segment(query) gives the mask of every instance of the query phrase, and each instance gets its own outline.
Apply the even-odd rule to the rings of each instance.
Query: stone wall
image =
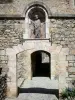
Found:
[[[7,75],[2,73],[0,76],[0,100],[4,100],[6,97],[7,85],[6,81],[7,77]]]
[[[23,68],[26,63],[25,62],[27,62],[27,64],[29,63],[26,61],[24,62],[24,57],[21,56],[25,55],[28,56],[26,50],[23,54],[23,51],[34,47],[34,51],[35,50],[39,47],[35,46],[37,45],[35,41],[29,42],[24,42],[23,44],[22,38],[23,40],[23,35],[25,31],[24,20],[1,20],[0,23],[0,67],[8,67],[8,63],[9,59],[13,61],[11,62],[13,63],[14,60],[11,59],[14,59],[10,57],[10,59],[6,53],[6,49],[9,48],[11,48],[9,53],[8,51],[8,53],[10,56],[14,54],[16,60],[16,56],[15,56],[17,54],[17,66],[19,66],[18,69],[19,67],[18,73],[20,73],[21,72],[22,74],[21,78],[25,79],[24,78],[24,74],[23,74],[20,69],[21,67]],[[66,82],[67,82],[69,87],[74,87],[75,75],[75,44],[74,46],[75,42],[75,33],[74,35],[75,29],[75,20],[73,19],[50,19],[50,25],[49,29],[50,37],[48,38],[52,38],[52,46],[55,44],[56,46],[60,46],[62,50],[61,50],[64,53],[62,54],[59,52],[60,58],[60,62],[64,60],[68,62],[68,66],[66,66],[66,72],[68,72],[68,74],[66,78]],[[41,39],[38,44],[40,47],[38,48],[42,48],[42,46],[45,50],[44,46],[46,47],[47,45],[42,44]],[[11,71],[8,78],[8,76],[7,81],[9,82],[13,82],[11,80]],[[13,69],[14,68],[14,64],[13,67],[12,69],[11,66],[13,65],[11,65],[9,69],[9,70]],[[56,52],[60,51],[59,49],[58,51],[59,48],[55,50],[55,52]],[[17,49],[23,49],[21,54],[21,52],[19,52],[20,50]],[[49,42],[51,46],[51,42],[48,41],[48,45],[50,45],[49,44]],[[63,65],[61,65],[63,63],[59,64],[59,65],[63,67],[64,63]],[[53,65],[51,66],[54,66],[54,64],[57,64],[53,62]],[[64,58],[62,55],[65,54]],[[51,51],[54,50],[53,47]],[[19,80],[20,79],[19,77],[21,76],[18,76]],[[12,52],[13,50],[13,54],[11,54]],[[31,58],[27,58],[27,60],[29,59]],[[26,68],[27,68],[28,64],[27,66],[26,64]],[[48,50],[49,48],[49,46],[48,46]],[[18,54],[16,52],[18,51]],[[63,70],[65,69],[63,68],[62,68]],[[25,69],[26,72],[27,69]],[[25,78],[27,78],[26,75]],[[19,46],[20,44],[20,48]],[[9,87],[11,87],[10,85]],[[57,56],[58,58],[58,55]],[[16,73],[15,74],[16,76]]]
[[[12,2],[9,2],[9,0],[4,0],[2,0],[2,4],[0,1],[0,14],[4,14],[11,15],[18,14],[22,15],[26,6],[30,3],[33,2],[37,1],[45,3],[50,9],[53,15],[53,13],[64,13],[67,14],[65,13],[70,14],[72,13],[75,14],[75,8],[73,7],[74,3],[73,5],[73,0],[53,0],[55,1],[51,0],[15,0],[17,1],[13,0],[10,0]],[[3,2],[3,1],[7,1],[7,2]]]
[[[18,87],[21,87],[24,80],[28,79],[29,75],[28,71],[29,73],[29,65],[30,61],[29,63],[30,60],[28,54],[29,56],[28,50],[26,50],[17,54],[16,59],[17,63],[16,61],[17,64],[16,68],[17,66],[17,75]]]
[[[12,48],[12,47],[17,45],[21,43],[22,37],[24,35],[22,35],[24,31],[22,25],[23,27],[23,22],[25,21],[20,20],[22,21],[18,20],[0,20],[0,67],[3,68],[1,67],[6,67],[8,62],[8,58],[9,59],[6,54],[6,48]]]
[[[49,52],[51,55],[51,76],[54,80],[55,78],[59,80],[59,87],[60,89],[64,88],[67,84],[68,82],[68,87],[73,87],[75,86],[74,82],[75,84],[75,21],[74,19],[60,18],[56,19],[56,17],[47,21],[48,25],[48,27],[50,36],[46,38],[50,38],[53,40],[49,42],[48,39],[46,42],[45,40],[41,41],[42,40],[36,41],[21,41],[23,40],[23,36],[25,32],[25,20],[21,18],[24,18],[25,14],[25,10],[27,6],[27,9],[30,5],[30,3],[35,4],[35,1],[36,0],[11,0],[11,2],[8,1],[10,0],[5,0],[8,2],[0,2],[0,15],[5,16],[9,16],[6,18],[10,18],[13,20],[8,19],[2,20],[0,18],[0,68],[6,68],[6,71],[8,68],[7,83],[8,88],[7,89],[8,95],[12,96],[16,96],[17,94],[17,84],[16,80],[18,81],[18,85],[19,87],[26,78],[31,79],[32,75],[31,68],[31,60],[30,55],[35,51],[39,50],[43,50]],[[39,5],[42,1],[41,8],[45,3],[50,10],[50,13],[53,17],[54,13],[56,15],[61,14],[59,15],[68,14],[75,14],[75,8],[73,4],[73,0],[37,0],[36,2],[39,1]],[[0,85],[2,86],[3,83],[3,87],[1,87],[0,99],[5,97],[5,91],[4,93],[6,86],[6,76],[0,76]],[[16,15],[20,15],[15,18],[19,18],[20,20],[14,18],[12,17]],[[71,15],[71,17],[75,17],[73,16]],[[16,74],[17,72],[17,76],[16,78]],[[20,19],[19,16],[21,16],[21,17]],[[4,71],[5,73],[5,70]]]
[[[14,44],[15,45],[19,44],[21,39],[22,39],[23,29],[22,25],[23,27],[23,21],[21,20],[22,21],[18,20],[0,20],[0,49],[3,49],[9,47],[11,48]]]
[[[69,48],[69,52],[68,56],[66,51],[66,61],[68,61],[68,67],[66,69],[68,72],[68,78],[65,79],[69,82],[69,86],[73,87],[72,86],[71,82],[72,84],[74,79],[75,81],[75,20],[71,19],[66,20],[68,19],[56,19],[58,20],[54,19],[50,19],[50,23],[51,21],[50,26],[50,34],[52,34],[52,44],[62,45],[63,48]]]

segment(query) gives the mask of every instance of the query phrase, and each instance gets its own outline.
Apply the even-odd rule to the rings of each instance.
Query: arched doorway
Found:
[[[33,52],[31,55],[31,59],[32,71],[32,77],[50,77],[51,79],[51,64],[50,66],[51,62],[50,63],[51,60],[50,53],[49,53],[45,51],[35,51],[37,52]]]

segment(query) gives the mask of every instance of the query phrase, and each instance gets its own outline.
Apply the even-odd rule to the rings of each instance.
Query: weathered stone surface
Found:
[[[71,62],[70,61],[69,66],[74,66],[73,62]]]
[[[74,65],[75,67],[75,62]]]
[[[8,78],[8,95],[9,93],[12,95],[16,95],[16,71],[18,75],[18,79],[21,78],[25,78],[23,79],[30,78],[31,78],[31,58],[30,58],[32,53],[39,50],[43,50],[50,53],[51,55],[51,75],[51,79],[59,79],[60,89],[63,88],[69,84],[66,84],[66,76],[68,77],[69,81],[73,79],[75,75],[75,21],[72,17],[72,19],[62,19],[58,18],[60,19],[48,19],[48,28],[50,36],[46,38],[51,38],[52,40],[50,43],[49,40],[43,40],[35,41],[37,40],[27,41],[23,41],[23,35],[25,32],[26,31],[25,26],[25,20],[4,20],[0,20],[0,67],[9,67]],[[36,0],[29,0],[31,1],[25,0],[22,1],[18,0],[14,1],[10,4],[0,4],[0,14],[16,14],[18,13],[24,15],[25,13],[24,10],[27,5],[28,4],[35,1]],[[60,1],[54,0],[41,0],[41,2],[43,2],[47,4],[47,5],[50,9],[52,13],[75,13],[75,12],[74,8],[70,7],[70,2],[68,1],[62,0],[64,1],[58,0]],[[26,34],[29,36],[29,33]],[[21,13],[23,13],[24,11],[24,14]],[[9,55],[8,57],[6,56]],[[12,83],[12,88],[11,86]],[[62,8],[61,6],[62,4]],[[19,8],[20,6],[20,10]]]
[[[75,75],[69,75],[69,77],[74,78],[75,78]]]
[[[8,76],[4,73],[0,74],[0,100],[4,100],[6,97],[7,85],[6,81],[7,77]]]
[[[69,69],[69,72],[75,72],[75,67],[69,67],[68,71]]]
[[[5,50],[0,50],[0,55],[5,55],[6,54]]]
[[[11,2],[8,1],[7,3],[6,1],[8,0],[4,0],[5,2],[1,1],[2,2],[4,3],[2,4],[0,4],[0,14],[10,14],[8,15],[22,14],[23,13],[26,6],[28,5],[29,6],[28,4],[32,2],[35,2],[35,0],[29,0],[31,1],[25,0],[21,2],[20,0],[15,0],[17,1],[10,0]],[[36,0],[38,1],[46,4],[50,9],[53,14],[56,13],[54,14],[58,13],[63,15],[63,13],[68,14],[72,13],[73,15],[74,13],[74,7],[72,6],[74,6],[73,2],[68,0],[69,1],[62,0],[64,1],[60,0],[59,1],[58,3],[58,0],[53,1],[51,0],[46,0],[48,1],[42,0],[44,1],[40,0]],[[20,6],[20,10],[19,8]]]
[[[3,47],[3,48],[12,47],[14,45],[18,44],[18,43],[20,43],[20,39],[22,38],[23,30],[22,29],[24,29],[22,28],[22,23],[17,23],[21,21],[15,21],[14,19],[13,21],[9,20],[3,22],[3,20],[2,21],[0,21],[0,23],[2,23],[0,26],[2,26],[2,28],[0,28],[0,35],[1,35],[0,37],[2,38],[0,38],[0,41],[2,41],[0,42],[1,48]],[[14,23],[16,22],[17,24]],[[12,28],[11,28],[12,25]],[[22,22],[22,21],[21,22]]]
[[[75,56],[73,55],[68,55],[67,58],[67,60],[75,60]]]
[[[20,83],[20,80],[21,78],[26,80],[28,77],[28,72],[29,68],[28,67],[30,62],[28,61],[30,61],[28,57],[29,57],[27,52],[25,51],[22,52],[18,54],[17,55],[17,74],[18,82]],[[21,83],[22,83],[22,82],[21,81]],[[20,85],[21,84],[19,84],[19,85]]]

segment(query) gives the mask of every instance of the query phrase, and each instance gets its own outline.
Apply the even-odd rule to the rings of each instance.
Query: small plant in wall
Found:
[[[75,88],[66,88],[66,89],[62,91],[61,96],[62,99],[65,100],[75,100]]]

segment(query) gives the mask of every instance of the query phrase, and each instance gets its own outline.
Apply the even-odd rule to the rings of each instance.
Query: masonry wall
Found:
[[[54,14],[75,14],[74,2],[73,4],[74,1],[72,0],[53,0],[55,1],[51,0],[9,0],[11,1],[8,0],[4,1],[6,0],[2,0],[1,2],[0,0],[0,14],[4,14],[11,15],[18,14],[22,15],[24,12],[24,10],[29,3],[39,1],[40,2],[44,2],[50,9],[53,15]]]
[[[50,37],[48,38],[52,38],[52,45],[55,44],[58,46],[62,46],[62,48],[69,48],[69,51],[66,52],[64,51],[62,51],[66,53],[66,58],[66,59],[64,60],[68,62],[68,66],[67,66],[66,70],[68,73],[68,77],[66,77],[66,82],[68,83],[69,87],[74,87],[75,75],[75,44],[74,46],[75,42],[75,20],[73,19],[50,19],[50,29],[49,27]],[[21,44],[23,43],[22,38],[23,40],[23,35],[25,31],[24,20],[1,20],[0,23],[0,67],[7,68],[8,68],[7,63],[8,65],[8,61],[9,59],[7,54],[6,56],[6,48],[13,48],[13,46],[18,46],[16,45]],[[11,79],[11,78],[7,76],[7,81],[9,81],[10,83]],[[21,54],[17,56],[18,58],[22,56]],[[22,59],[17,59],[18,61],[19,62],[19,60],[20,60],[21,61]],[[22,62],[20,63],[17,64],[20,64],[24,62]],[[69,54],[67,54],[67,52],[69,52]],[[20,71],[19,69],[18,71]]]
[[[9,59],[7,55],[6,54],[6,48],[12,48],[12,47],[17,45],[20,44],[21,44],[22,37],[23,31],[24,31],[22,25],[23,27],[23,22],[25,21],[20,20],[22,21],[18,20],[0,20],[0,67],[5,67],[6,68],[7,67],[8,59]]]
[[[2,73],[1,75],[0,73],[0,100],[5,100],[6,96],[7,86],[6,79],[7,81],[7,75]]]
[[[69,48],[69,52],[68,56],[66,51],[66,59],[64,60],[68,61],[68,65],[66,69],[67,72],[68,70],[68,77],[66,79],[69,85],[69,87],[73,87],[74,80],[73,82],[74,79],[75,81],[75,20],[73,19],[50,19],[50,23],[51,21],[50,26],[50,34],[52,34],[52,42],[53,44],[62,45],[63,48]]]
[[[8,71],[9,73],[9,75],[7,75],[7,81],[9,86],[8,91],[9,94],[12,90],[14,92],[10,95],[14,94],[16,95],[17,88],[16,87],[16,73],[17,71],[17,77],[19,81],[18,83],[19,87],[21,85],[20,81],[21,82],[25,79],[29,77],[30,80],[30,74],[31,76],[30,69],[30,65],[28,70],[28,67],[27,67],[30,62],[30,58],[27,58],[31,56],[27,54],[30,54],[36,50],[38,50],[36,43],[38,43],[39,46],[38,47],[44,49],[44,43],[41,43],[41,39],[39,42],[34,42],[34,44],[32,40],[32,43],[28,42],[28,43],[24,41],[24,45],[23,44],[23,35],[25,32],[25,22],[24,18],[23,18],[25,15],[25,9],[30,6],[30,3],[34,3],[33,4],[38,1],[40,2],[38,3],[42,5],[46,4],[47,7],[50,12],[50,16],[47,17],[54,16],[61,16],[61,15],[65,16],[65,13],[67,17],[69,13],[70,15],[71,13],[72,20],[70,17],[70,19],[66,17],[66,18],[60,18],[53,17],[55,18],[50,19],[49,33],[50,34],[49,38],[53,41],[49,42],[49,43],[53,45],[53,47],[50,49],[61,51],[61,54],[59,51],[59,58],[60,60],[57,59],[59,63],[64,61],[65,63],[68,62],[68,64],[65,68],[63,65],[59,64],[60,66],[55,65],[53,65],[58,63],[56,62],[55,64],[53,60],[56,58],[58,57],[58,53],[55,55],[54,55],[53,54],[52,63],[52,67],[54,66],[59,68],[59,67],[63,67],[61,71],[65,71],[65,69],[67,74],[66,77],[66,81],[68,83],[68,87],[75,87],[75,20],[73,16],[74,13],[75,15],[75,10],[74,1],[72,0],[34,0],[10,0],[10,3],[9,0],[4,0],[0,1],[0,17],[1,19],[4,15],[5,20],[2,20],[0,19],[0,68],[2,68]],[[16,52],[21,50],[13,49],[16,48],[20,49],[22,48],[19,48],[25,46],[21,49],[25,50],[25,47],[26,45],[27,47],[27,49],[26,50],[32,48],[30,51],[28,52],[26,51],[18,52],[18,55]],[[11,50],[7,50],[10,51],[12,50],[13,54],[10,52],[9,51],[9,55],[6,54],[7,48],[11,48]],[[64,81],[65,79],[62,79],[62,76],[62,75],[57,76],[59,80],[59,76],[62,81]],[[3,83],[0,84],[4,84],[4,79],[5,78],[1,77],[0,78],[1,81],[3,78]],[[14,74],[15,78],[10,79]],[[15,63],[12,65],[12,64],[14,60],[15,58]],[[62,82],[62,85],[59,87],[64,87]],[[48,50],[49,44],[48,45],[46,49]],[[14,54],[15,57],[12,58],[12,56]],[[16,19],[16,18],[20,18],[20,19],[21,20]],[[8,19],[8,20],[6,19],[5,17],[9,18]],[[53,51],[53,53],[56,52],[58,51]],[[57,74],[58,74],[58,69],[56,73]],[[52,73],[52,74],[54,73],[55,74],[53,70]],[[13,83],[12,87],[11,84],[11,83]],[[21,17],[24,19],[22,19],[19,17]],[[17,44],[21,44],[20,46]],[[9,57],[10,54],[11,54],[10,58]],[[65,75],[64,74],[63,77],[65,77]],[[25,43],[26,43],[28,44],[25,45]],[[56,47],[54,47],[55,44]],[[62,55],[65,54],[65,56]],[[54,56],[56,57],[54,59]],[[27,59],[25,59],[26,56]],[[17,65],[16,62],[16,60],[17,61]],[[8,64],[9,65],[9,69],[8,66]],[[16,72],[16,69],[17,67],[17,70]],[[21,81],[20,79],[21,79],[23,80]],[[31,47],[33,46],[34,48]],[[61,85],[61,82],[59,82],[60,83]],[[11,21],[10,19],[11,17]],[[56,48],[57,46],[57,50]],[[9,60],[9,64],[8,63]],[[12,63],[10,63],[11,61]],[[12,68],[10,67],[12,66]],[[13,67],[15,66],[15,68]],[[17,66],[19,66],[18,68]],[[13,72],[12,70],[13,68]],[[15,69],[15,73],[14,72]],[[46,47],[46,44],[45,45]],[[15,65],[16,64],[16,66]]]
[[[16,57],[16,60],[17,64],[16,62],[17,73],[17,77],[18,85],[17,83],[18,87],[21,87],[23,83],[24,80],[25,82],[26,78],[27,80],[30,74],[29,69],[31,69],[29,65],[30,63],[29,54],[28,50],[25,50],[25,51],[18,53]]]
[[[20,20],[22,21],[18,20],[0,20],[0,49],[3,49],[9,47],[13,47],[11,46],[16,45],[20,43],[22,38],[23,30],[24,32],[22,25],[23,27],[23,22],[25,21]]]

